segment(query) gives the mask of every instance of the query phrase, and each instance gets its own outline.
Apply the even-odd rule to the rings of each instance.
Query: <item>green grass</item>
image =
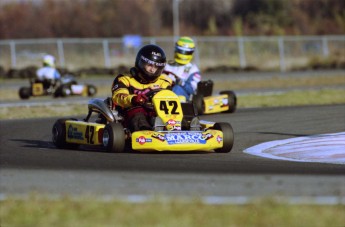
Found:
[[[345,85],[345,73],[340,75],[328,76],[308,76],[296,77],[290,78],[292,77],[287,77],[277,76],[269,78],[264,78],[256,79],[254,78],[250,80],[237,80],[233,81],[231,80],[215,83],[215,87],[221,90],[229,90],[229,87],[231,90],[244,89],[263,89],[282,88],[286,89],[287,88],[291,89],[301,87],[310,88],[324,86],[341,85]]]
[[[238,96],[238,108],[259,107],[289,106],[304,105],[345,104],[345,89],[334,89],[308,90],[308,88],[331,86],[337,85],[345,87],[345,75],[341,73],[330,76],[326,75],[312,76],[314,75],[299,77],[287,77],[275,76],[268,78],[263,78],[247,80],[243,80],[239,79],[219,82],[215,82],[214,88],[220,90],[232,90],[236,91],[242,89],[284,89],[289,92],[266,95],[252,95]],[[67,105],[69,106],[56,105],[52,106],[18,107],[14,107],[0,108],[0,119],[36,118],[39,117],[57,117],[75,115],[87,115],[87,106],[79,104]],[[0,101],[15,100],[19,100],[18,91],[13,89],[12,86],[4,86],[0,91]],[[98,97],[106,97],[110,96],[110,87],[102,85],[98,87]],[[2,83],[11,85],[16,84],[17,80],[1,80]],[[307,89],[301,90],[300,86]]]
[[[317,87],[337,85],[345,85],[345,73],[343,74],[336,75],[330,76],[325,75],[323,76],[305,76],[296,78],[276,76],[268,78],[241,80],[240,79],[234,80],[230,79],[226,81],[216,82],[215,81],[214,88],[220,90],[234,90],[234,91],[242,89],[270,89],[274,88],[277,89],[282,88],[286,89],[287,88],[292,89],[300,87],[310,88]],[[19,100],[18,91],[9,86],[7,87],[2,87],[0,90],[0,101],[15,100]],[[102,85],[97,87],[98,91],[97,95],[102,97],[106,97],[110,95],[110,85],[113,78],[109,77],[109,86]],[[12,85],[18,83],[19,79],[1,79],[0,82],[5,84]],[[98,77],[93,77],[96,79]]]
[[[241,109],[241,107],[266,107],[289,106],[314,105],[339,104],[345,104],[345,90],[334,90],[325,89],[321,90],[310,90],[302,91],[304,90],[293,91],[281,93],[266,95],[249,95],[243,96],[238,98],[238,105]]]
[[[337,104],[345,104],[345,90],[326,90],[321,90],[291,91],[283,93],[264,95],[246,95],[238,97],[238,108],[261,107],[293,106],[306,105],[314,105]],[[84,104],[74,104],[72,105],[64,105],[42,106],[34,106],[12,107],[0,108],[0,119],[20,119],[27,118],[50,117],[55,117],[83,115],[87,115],[87,106]]]
[[[331,206],[327,205],[289,205],[270,200],[259,201],[244,205],[208,205],[196,200],[191,202],[181,201],[177,199],[173,201],[154,201],[143,203],[129,203],[118,200],[106,201],[102,201],[95,199],[89,199],[73,200],[67,197],[59,200],[49,199],[35,196],[28,199],[9,199],[0,202],[0,214],[1,226],[33,226],[37,227],[56,226],[86,227],[127,226],[168,226],[166,227],[185,226],[197,227],[204,226],[230,226],[238,227],[247,226],[264,227],[268,226],[293,227],[307,227],[344,226],[345,220],[345,205],[335,205]]]

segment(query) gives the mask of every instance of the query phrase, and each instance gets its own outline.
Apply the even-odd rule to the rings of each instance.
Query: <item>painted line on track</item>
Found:
[[[182,196],[167,196],[159,197],[147,195],[133,194],[125,196],[119,196],[109,195],[97,196],[91,197],[101,201],[108,202],[117,201],[121,201],[129,203],[136,204],[151,202],[171,202],[176,201],[189,203],[190,202],[195,202],[195,198],[186,197]],[[272,197],[273,200],[279,203],[287,204],[310,205],[345,205],[345,197],[339,196],[284,196],[282,197]],[[199,198],[201,203],[208,205],[224,205],[228,204],[237,205],[241,205],[252,204],[265,198],[266,197],[252,196],[202,196]],[[33,197],[27,194],[15,195],[9,195],[5,193],[0,193],[0,201],[5,201],[8,199],[17,199],[28,200]],[[49,199],[53,200],[60,200],[66,198],[66,195],[52,194],[42,196]],[[82,196],[71,196],[70,198],[75,201],[80,200],[78,199],[84,200],[86,196],[80,195]]]
[[[313,162],[324,163],[341,164],[345,164],[345,132],[336,133],[316,135],[273,141],[262,143],[244,150],[244,153],[246,153],[266,158],[283,160],[299,162]]]

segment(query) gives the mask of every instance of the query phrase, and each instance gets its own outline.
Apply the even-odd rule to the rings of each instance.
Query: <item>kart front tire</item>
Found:
[[[80,146],[77,144],[73,144],[66,142],[66,128],[65,121],[69,119],[58,119],[54,124],[52,130],[52,140],[54,145],[58,148],[62,149],[67,148],[76,149]]]
[[[192,101],[196,108],[198,116],[199,115],[203,115],[204,113],[205,106],[204,101],[204,96],[199,94],[200,95],[194,95],[192,99]]]
[[[216,123],[213,127],[213,129],[219,130],[223,132],[223,147],[215,150],[216,153],[229,153],[231,150],[233,146],[234,142],[234,133],[232,127],[229,123],[223,122],[219,123]]]
[[[88,92],[88,96],[94,96],[97,92],[97,88],[93,85],[87,85]]]
[[[124,152],[126,143],[125,134],[123,126],[119,123],[111,122],[105,126],[103,133],[103,145],[107,150],[109,152],[119,153]]]
[[[220,94],[224,94],[228,96],[228,100],[229,108],[227,111],[223,111],[226,113],[231,113],[235,112],[235,111],[237,107],[237,98],[235,92],[231,91],[221,91]]]
[[[21,87],[19,91],[19,95],[21,99],[29,99],[29,98],[31,95],[31,88],[27,87]]]

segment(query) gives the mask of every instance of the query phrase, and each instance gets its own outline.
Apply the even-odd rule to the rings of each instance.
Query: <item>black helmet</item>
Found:
[[[147,82],[154,82],[161,74],[166,64],[166,57],[165,53],[162,48],[156,45],[147,45],[143,47],[142,47],[137,54],[135,63],[135,67],[139,70],[141,79],[145,80]],[[157,67],[157,70],[153,73],[146,71],[145,66],[148,65],[152,65]]]

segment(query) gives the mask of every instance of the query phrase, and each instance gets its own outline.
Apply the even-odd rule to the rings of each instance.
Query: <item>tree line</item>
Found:
[[[76,38],[119,37],[128,34],[136,34],[144,36],[173,36],[173,23],[174,19],[173,8],[173,0],[43,0],[20,1],[10,1],[0,4],[0,39],[41,38]],[[178,0],[180,35],[201,36],[229,36],[272,35],[306,35],[345,34],[345,0],[340,0]]]

